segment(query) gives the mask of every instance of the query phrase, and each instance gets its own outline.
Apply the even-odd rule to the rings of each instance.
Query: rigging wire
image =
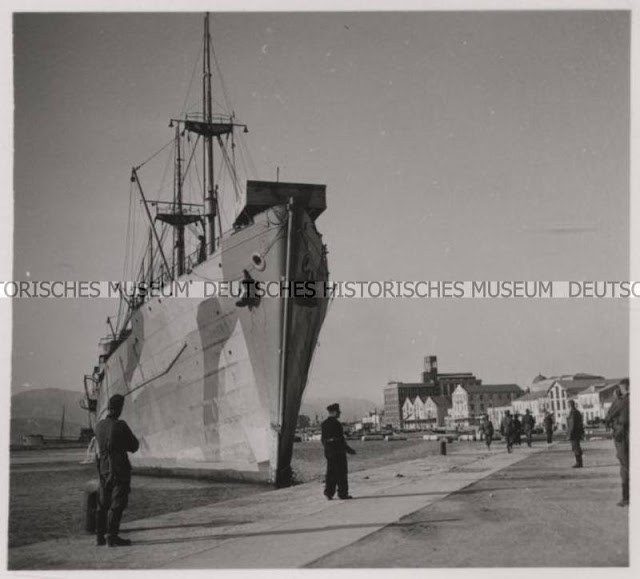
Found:
[[[232,110],[231,104],[225,84],[221,69],[218,60],[215,49],[212,42],[208,45],[210,46],[217,74],[220,82],[220,86],[223,96],[227,110],[231,111]]]
[[[241,161],[242,160],[245,167],[245,173],[251,174],[252,176],[256,177],[258,174],[256,167],[245,139],[244,135],[240,134],[239,136]]]
[[[126,232],[125,237],[125,252],[122,271],[122,279],[126,279],[128,271],[130,255],[130,235],[132,216],[133,194],[133,185],[134,184],[130,183],[129,192],[129,200],[128,215]]]
[[[192,72],[191,77],[187,91],[182,105],[181,114],[186,116],[187,112],[187,101],[191,92],[195,78],[197,69],[198,70],[201,58],[201,49],[198,44],[197,52],[197,56],[194,60],[194,66]]]
[[[173,137],[172,139],[147,159],[140,164],[141,165],[136,166],[136,170],[140,169],[149,162],[153,159],[168,147],[173,144],[174,140]]]

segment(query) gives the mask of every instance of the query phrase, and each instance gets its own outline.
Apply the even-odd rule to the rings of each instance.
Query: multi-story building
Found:
[[[589,380],[556,380],[547,392],[548,406],[549,410],[554,413],[556,422],[561,429],[566,429],[566,421],[569,411],[569,400],[575,400],[579,410],[584,413],[584,421],[596,418],[604,418],[606,411],[613,400],[615,388],[621,379],[605,379],[597,377]]]
[[[582,412],[585,422],[591,421],[597,419],[604,419],[611,405],[615,399],[615,394],[620,380],[606,380],[590,386],[577,395],[576,400],[578,409]]]
[[[369,411],[368,415],[363,417],[360,421],[354,424],[354,430],[358,432],[376,432],[380,431],[384,420],[384,416],[383,413],[378,413],[377,409],[373,411]]]
[[[446,396],[429,396],[425,404],[425,409],[430,419],[435,419],[435,425],[438,427],[444,427],[446,423],[446,418],[451,406],[451,399]]]
[[[532,391],[534,392],[529,392],[513,401],[511,407],[511,411],[515,414],[524,415],[528,409],[536,421],[536,425],[542,426],[545,415],[545,411],[549,408],[549,401],[546,391]]]
[[[443,396],[451,397],[456,387],[461,386],[465,387],[478,386],[482,384],[481,380],[471,373],[445,373],[443,374],[438,374],[438,382],[440,393]]]
[[[407,412],[411,412],[413,417],[413,402],[410,409],[405,402],[413,400],[421,394],[425,400],[428,395],[437,394],[434,386],[422,383],[413,383],[389,382],[384,390],[384,408],[385,424],[391,425],[395,428],[404,428],[404,417]]]
[[[523,394],[523,390],[516,384],[502,384],[500,385],[486,385],[458,386],[454,391],[451,398],[452,404],[448,418],[451,425],[470,425],[478,422],[481,416],[488,413],[491,408],[496,407],[509,406],[517,398]]]
[[[385,418],[385,423],[397,428],[405,428],[405,419],[403,414],[405,410],[413,412],[412,417],[407,419],[415,422],[415,410],[405,407],[405,401],[410,398],[412,407],[417,396],[421,397],[422,405],[430,397],[434,398],[444,396],[449,397],[455,388],[460,385],[469,386],[476,386],[481,384],[481,380],[471,373],[438,373],[437,356],[427,356],[424,360],[424,368],[422,374],[422,382],[415,383],[389,382],[384,390]]]
[[[402,428],[410,430],[418,430],[431,429],[445,426],[445,420],[448,410],[451,406],[449,399],[443,396],[427,396],[425,400],[420,394],[412,398],[407,398],[404,403],[402,409]]]
[[[496,430],[499,431],[502,421],[506,413],[506,411],[513,412],[512,404],[500,406],[494,406],[488,409],[487,414],[489,418],[492,422]]]
[[[537,392],[542,391],[546,393],[553,386],[556,381],[561,381],[565,383],[573,382],[573,386],[578,387],[582,386],[586,387],[595,382],[605,380],[605,378],[601,376],[584,373],[577,373],[575,374],[569,374],[558,376],[546,377],[540,374],[534,378],[529,388],[530,392]]]

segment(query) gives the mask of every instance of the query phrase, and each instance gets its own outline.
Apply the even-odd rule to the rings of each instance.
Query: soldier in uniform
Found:
[[[122,515],[128,504],[128,496],[130,492],[131,468],[127,452],[137,452],[140,444],[125,421],[119,420],[124,404],[124,396],[116,394],[109,399],[107,417],[100,421],[95,428],[98,451],[99,490],[96,526],[98,546],[107,544],[111,547],[126,546],[131,544],[130,540],[121,538],[118,534]]]
[[[532,447],[532,437],[533,431],[535,424],[535,417],[531,414],[529,409],[526,409],[525,414],[522,419],[522,425],[528,447]]]
[[[321,439],[327,464],[324,494],[328,500],[332,500],[337,488],[339,499],[351,499],[348,490],[348,471],[346,454],[357,454],[346,442],[342,425],[339,420],[341,414],[339,404],[335,403],[327,407],[329,417],[321,424]]]
[[[483,416],[483,421],[481,425],[481,431],[484,437],[485,443],[489,451],[490,449],[493,438],[494,432],[494,427],[488,415]]]
[[[502,420],[501,424],[500,431],[502,435],[505,439],[508,453],[511,453],[514,441],[515,435],[515,427],[513,417],[508,409],[506,410],[505,415]]]
[[[620,471],[622,482],[622,499],[617,506],[627,506],[629,503],[629,379],[624,379],[620,384],[616,392],[617,398],[610,408],[605,418],[605,423],[608,427],[612,428],[617,457],[620,463]]]
[[[522,424],[520,420],[519,414],[516,413],[513,417],[514,435],[513,439],[515,444],[521,447]]]
[[[553,436],[554,422],[553,414],[548,411],[545,411],[545,415],[543,423],[546,436],[547,444],[551,444],[553,440]]]
[[[572,448],[577,462],[573,466],[573,468],[583,468],[583,454],[580,442],[584,437],[583,415],[577,410],[575,400],[569,400],[570,411],[567,420],[567,437],[571,442]]]

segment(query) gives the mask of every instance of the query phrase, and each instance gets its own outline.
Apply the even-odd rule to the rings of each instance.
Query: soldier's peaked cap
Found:
[[[340,410],[339,404],[337,403],[335,403],[328,406],[327,409],[328,412],[339,412]]]

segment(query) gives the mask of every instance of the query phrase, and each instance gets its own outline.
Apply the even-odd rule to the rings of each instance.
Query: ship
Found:
[[[168,292],[121,291],[119,313],[115,322],[108,318],[109,335],[100,340],[98,362],[84,378],[85,406],[95,422],[106,416],[109,397],[119,393],[126,398],[122,417],[140,440],[140,450],[130,457],[137,472],[180,475],[189,473],[225,480],[262,481],[285,487],[292,482],[291,458],[300,405],[329,301],[325,295],[303,296],[284,290],[275,297],[260,295],[250,289],[269,282],[286,289],[298,281],[323,285],[328,279],[327,248],[314,222],[326,208],[326,185],[277,181],[240,180],[235,161],[236,134],[249,131],[234,115],[213,110],[212,85],[212,44],[209,13],[204,16],[201,109],[170,119],[173,169],[169,200],[151,200],[146,193],[143,163],[131,169],[130,181],[147,218],[147,233],[134,288],[171,288],[181,283],[239,283],[243,294],[177,298]],[[237,207],[232,227],[223,232],[219,205],[226,195],[245,201]],[[189,173],[195,172],[201,195],[196,203],[184,198]]]

